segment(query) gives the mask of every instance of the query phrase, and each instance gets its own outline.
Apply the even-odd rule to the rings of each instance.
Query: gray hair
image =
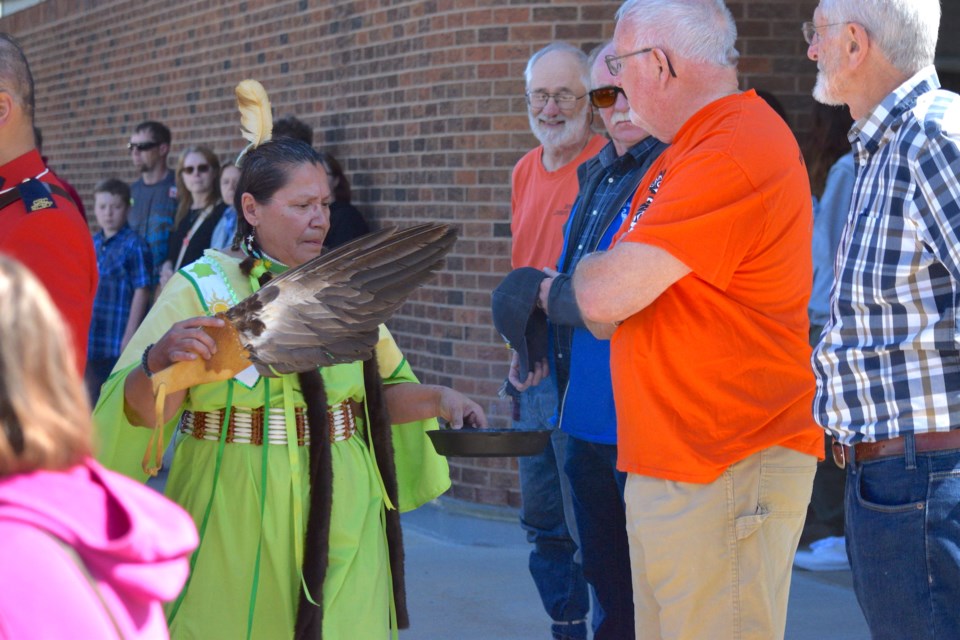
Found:
[[[600,54],[608,45],[612,44],[612,41],[608,40],[602,42],[592,49],[588,56],[587,67],[591,72]]]
[[[852,22],[862,25],[879,49],[894,67],[905,74],[911,75],[934,62],[941,12],[939,0],[821,0],[820,5],[821,14],[827,23]]]
[[[575,58],[580,66],[580,76],[582,84],[586,88],[590,88],[590,67],[588,63],[588,56],[580,49],[566,42],[555,42],[546,46],[534,53],[528,61],[524,73],[526,90],[530,88],[533,67],[540,59],[549,53],[557,51],[566,52]]]
[[[26,115],[32,122],[34,111],[34,80],[24,53],[18,42],[9,34],[0,32],[0,88],[6,89],[20,105]]]
[[[725,67],[736,66],[740,54],[735,47],[737,36],[736,26],[731,13],[722,0],[627,0],[616,13],[617,21],[630,22],[635,29],[636,47],[652,46],[661,47],[684,58]]]

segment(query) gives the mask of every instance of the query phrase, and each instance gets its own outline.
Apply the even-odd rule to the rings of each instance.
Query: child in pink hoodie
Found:
[[[161,603],[176,598],[187,577],[189,555],[198,542],[192,519],[175,504],[133,481],[102,468],[90,458],[92,428],[85,393],[72,359],[68,335],[58,312],[40,284],[22,265],[0,256],[0,639],[43,638],[154,639],[168,637]]]

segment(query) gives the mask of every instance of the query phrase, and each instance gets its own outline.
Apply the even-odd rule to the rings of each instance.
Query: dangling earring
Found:
[[[262,276],[269,270],[272,265],[269,259],[265,258],[264,254],[255,247],[255,240],[254,231],[253,230],[244,238],[243,243],[245,252],[249,257],[253,259],[253,264],[250,270],[250,277],[255,281],[259,283]]]

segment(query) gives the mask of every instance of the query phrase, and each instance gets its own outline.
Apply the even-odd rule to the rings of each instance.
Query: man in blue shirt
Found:
[[[591,252],[606,249],[627,215],[632,197],[647,168],[666,146],[630,121],[628,100],[609,72],[604,57],[614,53],[610,42],[597,48],[590,57],[592,105],[598,109],[611,140],[598,155],[578,167],[579,193],[564,229],[564,247],[558,267],[562,275],[554,271],[540,285],[540,304],[546,311],[553,326],[555,374],[560,395],[560,427],[568,436],[564,469],[569,478],[581,548],[583,574],[595,591],[598,608],[593,617],[595,640],[624,640],[635,637],[630,564],[623,496],[626,474],[617,470],[616,420],[610,370],[610,342],[594,338],[582,321],[573,293],[571,275],[580,258]],[[543,378],[534,374],[524,385],[512,375],[511,382],[521,390]]]
[[[809,57],[819,65],[814,98],[828,104],[847,104],[855,121],[850,133],[857,169],[850,215],[841,240],[830,316],[812,359],[818,382],[813,414],[834,438],[834,457],[848,471],[845,498],[847,546],[857,597],[874,638],[960,638],[960,521],[960,326],[960,95],[941,90],[933,64],[940,19],[939,0],[821,0],[811,22],[803,26]]]

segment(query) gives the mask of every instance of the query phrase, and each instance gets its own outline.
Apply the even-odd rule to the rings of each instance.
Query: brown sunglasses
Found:
[[[589,92],[590,103],[597,108],[605,108],[612,107],[616,102],[618,94],[626,95],[621,87],[613,86],[608,86],[595,89]]]
[[[195,166],[184,166],[182,169],[182,173],[188,175],[192,175],[195,169],[199,175],[200,174],[207,173],[211,168],[209,164],[200,164]]]

